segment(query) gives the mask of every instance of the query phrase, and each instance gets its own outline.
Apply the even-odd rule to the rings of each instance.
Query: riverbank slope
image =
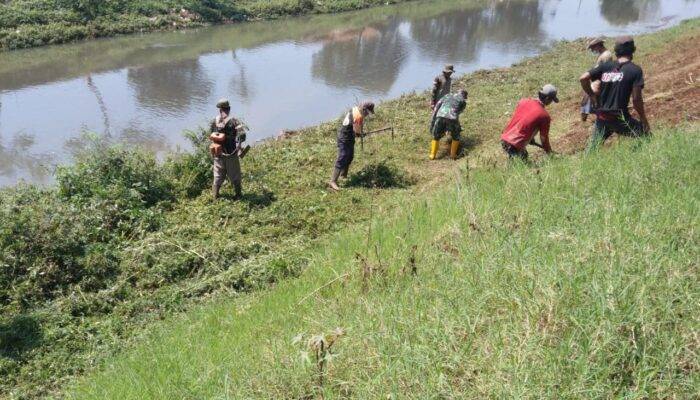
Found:
[[[587,128],[577,121],[577,78],[591,61],[581,41],[558,44],[551,52],[509,68],[475,72],[459,79],[471,92],[470,104],[464,118],[465,136],[463,157],[460,162],[427,160],[429,137],[426,131],[429,117],[426,94],[414,94],[381,104],[369,128],[394,125],[398,137],[379,136],[368,139],[364,151],[359,151],[350,182],[342,194],[329,193],[324,186],[334,159],[336,122],[310,128],[287,140],[271,142],[254,149],[244,163],[247,196],[241,203],[210,202],[207,191],[210,169],[203,133],[192,133],[197,153],[177,155],[160,167],[152,155],[95,146],[101,157],[89,156],[60,172],[56,189],[21,187],[0,191],[0,295],[2,310],[0,324],[0,371],[4,377],[0,394],[22,398],[36,397],[55,391],[75,376],[91,370],[109,355],[140,343],[139,337],[153,322],[203,302],[211,305],[221,299],[242,296],[245,302],[256,300],[244,294],[299,275],[337,232],[362,231],[372,216],[390,214],[398,207],[458,179],[454,172],[503,165],[497,137],[519,97],[532,95],[546,80],[560,86],[562,102],[553,108],[555,148],[575,152],[585,141]],[[639,60],[648,73],[649,108],[656,126],[698,119],[697,84],[686,75],[698,67],[696,42],[700,31],[700,20],[693,20],[672,29],[638,38]]]
[[[412,0],[325,0],[321,1],[301,0],[246,0],[242,1],[222,0],[199,1],[183,0],[172,0],[153,2],[137,0],[104,1],[100,0],[72,1],[47,0],[11,0],[0,4],[0,51],[63,43],[126,34],[199,27],[211,24],[276,19],[281,17],[333,13],[400,3]]]
[[[300,278],[284,282],[270,292],[197,309],[155,328],[142,345],[108,363],[102,373],[84,379],[70,399],[159,399],[184,398],[291,399],[564,398],[692,398],[697,395],[699,359],[697,330],[700,320],[695,309],[700,298],[697,276],[700,181],[700,140],[698,123],[680,128],[657,130],[657,138],[624,143],[591,156],[571,156],[528,166],[454,171],[450,184],[402,203],[400,212],[387,211],[375,217],[367,228],[343,232],[311,255],[311,264]]]

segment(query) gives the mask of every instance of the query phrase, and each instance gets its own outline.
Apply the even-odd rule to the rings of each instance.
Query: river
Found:
[[[441,0],[408,3],[343,14],[221,26],[193,30],[130,36],[4,53],[0,53],[0,187],[23,182],[50,184],[56,165],[67,162],[91,140],[101,140],[148,148],[161,152],[188,148],[181,131],[202,126],[217,113],[214,105],[220,97],[230,97],[234,113],[250,125],[252,142],[276,135],[279,131],[313,125],[337,117],[359,99],[385,100],[413,90],[426,90],[445,63],[453,63],[460,74],[483,68],[505,66],[543,51],[555,41],[586,36],[632,34],[664,28],[700,14],[700,0]]]

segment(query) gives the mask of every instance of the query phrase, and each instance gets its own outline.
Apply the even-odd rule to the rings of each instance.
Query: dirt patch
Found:
[[[648,55],[640,58],[639,63],[645,71],[646,83],[645,91],[646,109],[651,126],[661,124],[676,124],[686,121],[695,121],[700,120],[700,46],[697,45],[699,37],[695,36],[675,42],[666,52]],[[570,120],[566,134],[553,141],[553,145],[557,151],[566,154],[571,154],[584,149],[592,128],[594,117],[589,118],[588,122],[583,122],[577,119],[571,120],[571,110],[578,110],[580,105],[580,97],[564,100],[565,107],[554,113],[553,118],[557,119]],[[572,115],[579,116],[578,112]]]

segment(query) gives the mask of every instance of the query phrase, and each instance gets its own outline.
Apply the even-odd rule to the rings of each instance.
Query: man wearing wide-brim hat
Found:
[[[442,72],[434,79],[432,91],[431,102],[431,108],[435,109],[434,108],[438,101],[443,97],[451,92],[452,84],[452,80],[451,78],[455,71],[454,65],[449,64],[444,67]]]
[[[593,39],[588,42],[587,48],[596,55],[596,67],[604,63],[614,60],[613,54],[606,48],[604,39],[599,37]],[[588,115],[594,113],[590,98],[585,92],[581,105],[581,117],[582,121],[587,121]],[[591,83],[593,92],[597,95],[600,93],[600,80]]]
[[[239,156],[239,144],[246,140],[245,127],[241,122],[231,116],[231,109],[230,102],[226,99],[222,99],[217,102],[216,106],[220,113],[215,117],[210,126],[210,138],[213,143],[211,148],[213,159],[213,178],[212,192],[214,199],[218,199],[221,186],[227,177],[232,184],[237,199],[242,196],[242,185],[241,181],[242,177]]]

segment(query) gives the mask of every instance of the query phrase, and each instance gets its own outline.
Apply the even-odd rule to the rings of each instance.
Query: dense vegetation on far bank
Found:
[[[286,16],[339,12],[364,8],[379,5],[393,4],[408,0],[245,0],[162,0],[158,1],[128,0],[9,0],[0,4],[0,51],[76,41],[91,38],[107,37],[122,34],[202,26],[206,24],[279,18]]]
[[[393,124],[398,136],[394,143],[387,135],[369,138],[363,152],[358,150],[349,188],[341,194],[329,193],[325,187],[335,155],[336,121],[310,128],[287,140],[271,142],[255,148],[243,162],[245,198],[239,202],[211,202],[208,191],[211,169],[204,134],[191,133],[196,152],[175,155],[160,166],[152,154],[102,146],[98,140],[88,156],[59,171],[57,188],[42,189],[29,186],[0,190],[0,377],[0,397],[35,398],[57,390],[74,376],[91,370],[110,354],[132,346],[147,325],[217,296],[230,297],[270,286],[286,277],[298,275],[309,264],[308,254],[331,234],[357,228],[383,210],[391,210],[415,196],[437,187],[457,169],[453,161],[427,162],[429,114],[424,93],[408,95],[379,105],[377,115],[368,123],[370,129]],[[459,84],[468,86],[473,99],[463,118],[465,158],[461,163],[480,168],[504,161],[498,145],[498,134],[519,97],[533,95],[545,80],[559,85],[563,102],[555,107],[554,138],[568,133],[579,91],[576,78],[590,61],[582,42],[559,43],[552,52],[505,69],[481,71],[460,78]],[[662,54],[663,67],[678,51],[678,42],[693,42],[700,28],[700,20],[694,20],[669,30],[639,37],[639,61],[644,65],[653,53]],[[649,89],[657,84],[650,78]]]

